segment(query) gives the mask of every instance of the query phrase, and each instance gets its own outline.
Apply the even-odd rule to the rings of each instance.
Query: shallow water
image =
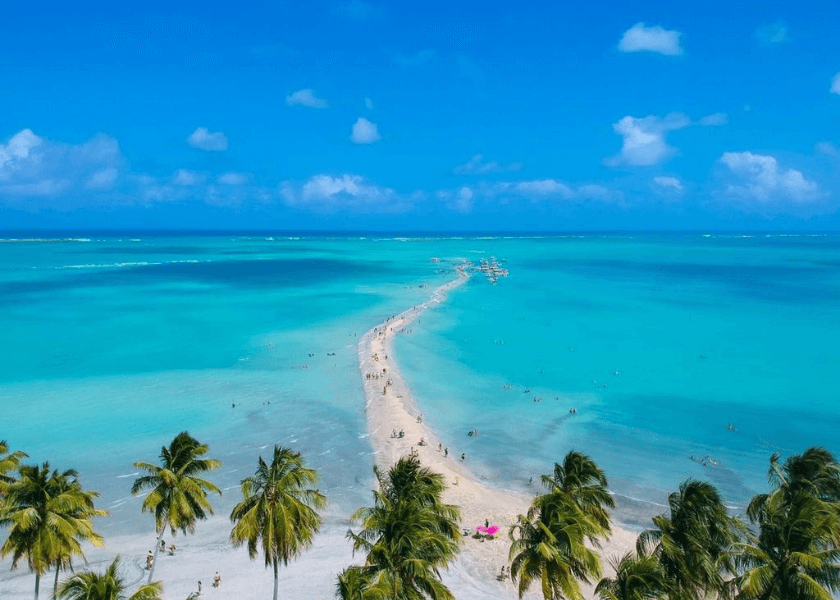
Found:
[[[332,500],[331,526],[341,527],[352,510],[369,502],[373,460],[366,436],[356,352],[357,337],[383,319],[427,298],[431,288],[453,277],[444,271],[460,260],[497,256],[511,272],[494,287],[480,275],[451,293],[446,303],[423,314],[395,344],[399,362],[423,412],[455,452],[464,452],[475,472],[500,486],[523,489],[572,448],[591,454],[607,473],[624,521],[641,526],[685,477],[706,478],[720,487],[731,506],[740,507],[765,486],[767,461],[772,452],[792,453],[820,443],[837,451],[834,433],[840,416],[834,378],[840,364],[840,238],[803,236],[597,235],[538,237],[460,237],[173,235],[125,232],[115,236],[72,233],[56,241],[0,242],[0,402],[4,411],[0,438],[59,468],[77,468],[86,484],[102,491],[101,505],[115,514],[98,525],[106,536],[152,529],[129,492],[136,460],[155,460],[161,445],[186,428],[225,462],[216,479],[225,491],[216,510],[225,515],[237,500],[237,484],[277,442],[298,449],[322,474],[322,489]],[[5,239],[37,236],[5,233]]]

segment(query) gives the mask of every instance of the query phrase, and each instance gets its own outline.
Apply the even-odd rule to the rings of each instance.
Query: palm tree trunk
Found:
[[[274,579],[274,585],[273,600],[277,600],[278,594],[278,561],[276,557],[273,559]]]
[[[60,563],[58,560],[56,563],[56,571],[54,583],[54,587],[53,598],[56,598],[57,594],[57,589],[59,577],[60,567]]]
[[[40,574],[36,572],[35,589],[34,596],[35,600],[38,600],[39,594],[39,592]]]
[[[147,583],[151,583],[155,567],[156,567],[157,559],[158,551],[159,553],[160,544],[166,529],[166,523],[164,523],[158,536],[155,544],[153,561],[150,569]]]

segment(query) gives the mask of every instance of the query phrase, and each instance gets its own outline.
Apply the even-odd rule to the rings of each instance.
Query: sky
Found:
[[[840,2],[655,1],[523,2],[327,0],[246,2],[43,3],[32,0],[3,0],[0,11],[0,228],[487,230],[840,230]]]

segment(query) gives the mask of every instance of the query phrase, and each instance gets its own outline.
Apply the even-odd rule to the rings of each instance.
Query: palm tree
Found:
[[[142,503],[142,511],[154,513],[156,531],[158,535],[148,579],[151,583],[161,539],[168,526],[173,536],[179,530],[184,534],[194,532],[196,521],[205,519],[208,513],[213,515],[213,509],[207,497],[208,492],[222,493],[216,485],[200,476],[222,465],[218,459],[203,458],[209,450],[208,446],[199,442],[186,431],[178,434],[168,447],[162,447],[160,456],[161,466],[146,462],[135,462],[134,466],[148,473],[136,479],[131,489],[133,496],[146,489],[151,490]]]
[[[822,447],[812,447],[801,454],[791,456],[781,465],[780,456],[777,452],[771,456],[768,476],[770,484],[774,487],[772,494],[760,494],[755,496],[750,503],[747,510],[748,517],[755,522],[760,521],[762,512],[771,495],[782,494],[785,503],[789,505],[793,499],[802,493],[829,502],[840,502],[840,464],[831,452]]]
[[[0,499],[2,499],[4,493],[9,484],[14,483],[14,478],[7,474],[17,469],[21,459],[27,457],[26,453],[20,451],[9,453],[8,448],[8,443],[4,440],[0,440]]]
[[[788,507],[780,496],[775,496],[765,505],[758,540],[737,544],[733,547],[735,565],[739,574],[731,584],[738,591],[737,599],[744,600],[832,600],[840,590],[840,551],[837,547],[840,525],[836,505],[802,494]]]
[[[80,543],[87,542],[102,547],[102,537],[94,531],[90,518],[108,515],[106,511],[95,509],[93,500],[99,493],[85,491],[76,478],[78,474],[73,470],[59,472],[55,470],[51,471],[48,462],[40,466],[21,466],[19,470],[20,478],[8,486],[0,515],[0,526],[9,526],[9,536],[0,549],[0,556],[12,555],[13,569],[24,556],[30,569],[36,575],[35,596],[37,600],[39,592],[40,578],[50,566],[56,566],[56,582],[60,568],[70,565],[74,556],[85,557]]]
[[[103,537],[94,531],[90,519],[99,516],[109,516],[109,512],[102,510],[95,509],[93,500],[101,495],[94,491],[85,491],[77,481],[61,477],[57,481],[60,493],[67,492],[73,494],[78,503],[74,506],[67,505],[60,517],[65,521],[64,531],[60,531],[56,536],[55,578],[54,583],[53,595],[57,594],[59,574],[62,569],[72,568],[72,561],[74,556],[80,556],[87,562],[78,542],[89,542],[99,547],[103,545]]]
[[[361,598],[368,598],[453,600],[451,592],[440,580],[440,570],[447,567],[457,554],[461,539],[459,529],[460,511],[457,506],[445,504],[442,499],[445,484],[442,476],[422,467],[416,457],[402,457],[385,475],[375,466],[374,471],[379,483],[379,489],[374,491],[374,506],[360,508],[350,519],[361,523],[362,529],[358,534],[348,531],[348,538],[352,540],[354,553],[363,549],[367,555],[361,571],[344,572],[345,583],[353,576],[356,587],[348,586],[351,591],[361,587]],[[346,598],[359,598],[358,594],[350,594]]]
[[[549,491],[546,495],[538,497],[539,502],[551,502],[553,496],[559,494],[567,496],[580,508],[583,513],[591,517],[600,526],[596,536],[607,537],[611,532],[611,523],[610,514],[607,509],[615,509],[615,502],[609,491],[605,474],[589,456],[571,450],[565,457],[562,465],[555,463],[553,473],[541,476],[541,482]],[[597,544],[596,537],[589,540]]]
[[[231,539],[236,547],[246,543],[252,560],[262,550],[266,567],[273,566],[274,586],[273,599],[277,600],[278,590],[278,569],[280,560],[285,565],[312,544],[314,534],[319,530],[322,520],[316,510],[326,506],[326,497],[316,489],[311,489],[318,481],[318,472],[305,467],[300,453],[283,447],[275,446],[270,466],[260,457],[255,475],[243,480],[241,486],[243,500],[234,507],[230,517],[235,524],[231,533]]]
[[[644,531],[637,540],[637,553],[644,556],[650,551],[657,557],[664,570],[669,586],[669,597],[673,600],[693,599],[724,588],[723,573],[733,571],[727,550],[739,540],[746,529],[739,520],[729,516],[717,489],[709,483],[688,479],[680,485],[679,492],[672,493],[668,499],[671,516],[659,515],[653,518],[655,529]]]
[[[371,592],[369,588],[371,583],[370,575],[364,567],[354,565],[346,568],[338,574],[336,588],[336,598],[343,600],[367,600],[375,597]]]
[[[615,572],[615,578],[602,578],[594,590],[602,600],[659,600],[664,597],[667,590],[664,571],[655,556],[637,555],[628,552],[619,559],[614,558],[609,561]]]
[[[90,571],[86,571],[78,573],[62,583],[54,597],[59,600],[163,600],[161,581],[143,585],[130,596],[126,595],[126,585],[123,579],[118,573],[120,560],[118,555],[103,574]]]
[[[585,514],[572,498],[563,494],[554,494],[550,500],[536,499],[527,515],[519,515],[517,524],[510,531],[511,546],[510,553],[512,579],[517,585],[520,599],[534,582],[538,580],[544,600],[557,600],[561,599],[582,600],[583,596],[578,581],[589,583],[591,579],[600,577],[600,560],[596,552],[585,545],[585,539],[597,537],[602,528],[594,516]]]
[[[785,600],[806,600],[829,599],[840,590],[840,502],[840,466],[832,454],[823,448],[810,448],[800,455],[790,456],[782,466],[778,453],[770,458],[770,482],[775,488],[772,493],[755,496],[748,507],[748,516],[759,528],[759,536],[732,548],[738,575],[731,584],[738,590],[738,599]]]

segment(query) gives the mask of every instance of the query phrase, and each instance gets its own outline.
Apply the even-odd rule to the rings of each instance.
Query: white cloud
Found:
[[[640,118],[626,116],[613,125],[614,131],[623,137],[623,143],[621,151],[618,155],[607,159],[605,163],[611,166],[627,165],[634,166],[648,166],[657,164],[676,154],[677,150],[667,144],[665,137],[668,132],[684,128],[692,123],[687,116],[681,113],[672,113],[662,118],[651,116]]]
[[[382,139],[378,131],[377,125],[362,117],[359,117],[352,127],[351,139],[353,143],[360,144],[370,144]]]
[[[191,171],[184,169],[178,169],[175,173],[172,179],[172,183],[179,186],[194,186],[203,184],[207,177],[202,173]]]
[[[789,35],[788,29],[783,23],[779,22],[779,23],[762,26],[755,32],[755,36],[762,44],[773,45],[791,42]]]
[[[213,206],[238,206],[246,203],[251,204],[257,203],[266,204],[277,198],[268,190],[259,186],[240,184],[230,184],[220,180],[225,176],[216,179],[216,182],[206,186],[202,198],[206,204]]]
[[[522,169],[523,165],[521,162],[516,162],[506,165],[502,165],[495,161],[485,162],[481,154],[476,154],[470,158],[467,162],[454,168],[453,172],[457,174],[480,174],[497,173],[518,171]]]
[[[656,188],[662,191],[666,191],[670,193],[682,194],[684,191],[684,186],[679,178],[671,176],[657,176],[659,177],[654,177],[652,181]]]
[[[277,195],[251,182],[251,176],[245,173],[229,172],[214,175],[212,183],[208,182],[208,173],[179,168],[170,175],[158,176],[142,173],[133,173],[127,169],[117,141],[101,134],[82,144],[67,144],[44,139],[25,129],[0,145],[0,206],[19,206],[26,209],[48,207],[60,210],[71,210],[83,206],[97,207],[106,205],[185,201],[197,200],[216,205],[230,205],[276,200]]]
[[[10,138],[8,142],[4,145],[0,145],[0,178],[2,178],[4,166],[11,165],[6,168],[10,170],[14,167],[14,163],[20,161],[25,161],[29,156],[32,151],[43,143],[42,139],[36,135],[29,129],[24,129]]]
[[[574,197],[582,199],[588,199],[608,201],[620,200],[623,196],[622,192],[615,191],[598,184],[586,184],[578,187],[574,192]]]
[[[704,126],[722,126],[728,124],[728,115],[725,113],[714,113],[701,118],[698,122],[699,125]]]
[[[364,102],[366,109],[371,110],[374,108],[374,104],[372,100],[368,97],[364,98]]]
[[[369,183],[358,175],[347,174],[337,177],[322,174],[313,176],[302,185],[287,181],[280,185],[280,194],[289,206],[325,212],[345,210],[360,212],[403,212],[411,208],[411,201],[400,195],[393,189]]]
[[[394,57],[394,61],[399,65],[404,68],[408,67],[425,65],[433,59],[435,55],[435,51],[431,49],[425,49],[427,50],[422,50],[410,55],[398,54]]]
[[[540,197],[538,198],[554,196],[565,198],[573,198],[574,192],[571,187],[564,183],[553,179],[543,179],[539,180],[524,181],[513,183],[503,184],[502,188],[513,192],[516,194],[533,198]]]
[[[207,173],[179,169],[171,177],[163,178],[142,174],[129,176],[131,187],[128,191],[128,197],[156,203],[200,200],[211,206],[237,206],[247,203],[268,203],[277,196],[262,186],[250,184],[250,175],[242,173],[230,172],[215,176],[211,182]]]
[[[439,191],[435,194],[438,200],[442,201],[446,207],[457,212],[463,213],[467,213],[472,210],[475,194],[471,188],[464,186],[455,191],[443,190]]]
[[[835,157],[840,157],[840,149],[830,142],[824,141],[816,144],[815,149],[820,153],[828,156]]]
[[[326,100],[316,97],[312,89],[301,89],[286,96],[286,104],[289,106],[303,106],[312,108],[323,109],[328,107],[328,104]]]
[[[584,200],[613,201],[621,199],[622,194],[599,184],[585,184],[576,186],[551,178],[543,179],[496,183],[481,186],[478,191],[483,195],[490,198],[520,198],[535,202],[557,200]]]
[[[29,198],[57,198],[63,194],[71,192],[78,193],[110,190],[118,180],[123,159],[115,139],[101,135],[81,144],[76,145],[53,142],[40,137],[29,129],[24,129],[13,136],[4,144],[0,144],[0,202],[17,202]]]
[[[228,147],[228,141],[225,135],[221,132],[210,132],[206,127],[198,127],[187,139],[187,143],[192,147],[206,151],[225,151]]]
[[[834,75],[830,89],[830,92],[836,94],[840,94],[840,71]]]
[[[805,178],[799,170],[781,168],[774,157],[747,152],[726,152],[720,157],[720,162],[727,167],[735,178],[735,182],[728,184],[725,189],[726,195],[752,203],[771,205],[775,203],[792,201],[799,204],[808,204],[824,197],[816,183]]]
[[[250,181],[250,175],[246,173],[232,172],[226,172],[217,177],[216,182],[222,184],[226,185],[239,186],[244,185]]]
[[[90,190],[105,191],[112,189],[117,181],[119,176],[119,171],[114,167],[108,167],[92,174],[85,183],[85,187]]]
[[[641,21],[629,29],[623,35],[618,46],[619,50],[623,52],[631,52],[648,51],[671,56],[681,55],[683,51],[680,45],[681,32],[674,30],[667,30],[660,26],[648,27]]]

